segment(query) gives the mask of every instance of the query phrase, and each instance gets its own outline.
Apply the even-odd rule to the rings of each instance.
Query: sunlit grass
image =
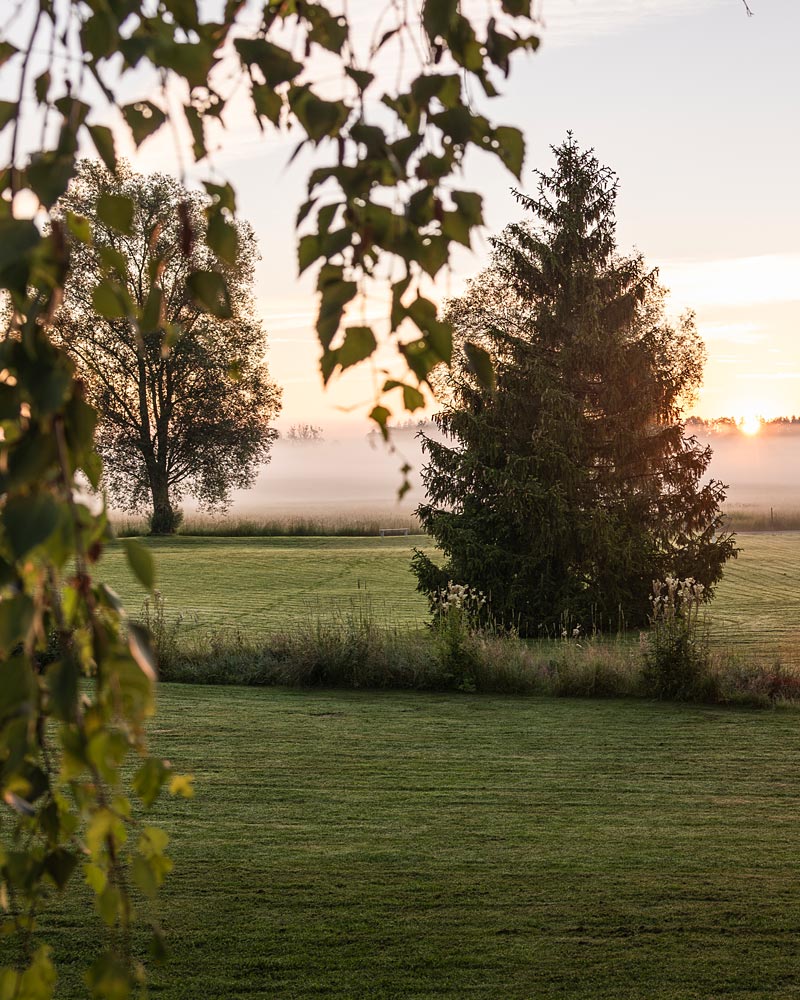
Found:
[[[427,617],[427,600],[415,591],[416,582],[409,565],[412,547],[424,540],[400,536],[383,538],[313,537],[236,538],[194,537],[145,539],[156,559],[157,586],[163,594],[168,615],[184,614],[184,629],[217,627],[238,628],[252,636],[365,606],[373,617],[391,625],[420,625]],[[124,597],[126,605],[136,612],[146,596],[128,570],[121,546],[111,546],[99,566],[100,576]]]
[[[153,995],[168,1000],[196,998],[451,1000],[708,1000],[712,997],[788,999],[796,995],[796,939],[800,920],[798,714],[650,704],[354,692],[318,693],[168,686],[161,689],[154,748],[196,775],[197,798],[161,804],[156,819],[168,829],[176,865],[159,906],[173,956],[169,965],[153,971]],[[75,967],[95,953],[86,911],[75,903],[45,924],[45,934],[68,969],[56,993],[65,999],[85,995]]]

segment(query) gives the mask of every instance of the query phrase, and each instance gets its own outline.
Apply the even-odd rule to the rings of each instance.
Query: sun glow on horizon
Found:
[[[742,416],[739,420],[738,425],[740,431],[747,436],[755,436],[761,431],[764,421],[763,417],[754,413],[750,413]]]

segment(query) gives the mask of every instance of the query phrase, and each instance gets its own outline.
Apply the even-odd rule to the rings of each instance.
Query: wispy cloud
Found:
[[[733,344],[753,344],[763,340],[765,336],[758,324],[746,322],[735,323],[709,322],[699,324],[699,331],[705,342],[721,342]]]
[[[573,45],[601,36],[616,34],[646,22],[691,15],[720,4],[728,0],[540,0],[536,8],[543,23],[542,39],[545,44],[554,46]]]
[[[800,301],[800,254],[772,254],[751,257],[698,261],[671,261],[660,266],[660,276],[663,283],[671,292],[672,302],[682,307],[723,306],[747,306]]]

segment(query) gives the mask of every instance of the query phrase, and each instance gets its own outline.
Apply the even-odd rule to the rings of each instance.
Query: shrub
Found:
[[[680,700],[715,700],[714,679],[710,669],[710,651],[705,620],[700,620],[700,606],[703,601],[704,586],[688,576],[684,581],[668,575],[665,581],[653,581],[652,608],[649,633],[643,633],[642,648],[644,663],[643,675],[647,692],[657,698]]]
[[[438,593],[433,607],[434,617],[432,625],[438,658],[446,681],[450,682],[459,690],[472,691],[476,690],[475,677],[477,661],[475,644],[469,639],[483,631],[480,618],[485,617],[487,600],[482,592],[467,585],[458,584],[451,580]]]

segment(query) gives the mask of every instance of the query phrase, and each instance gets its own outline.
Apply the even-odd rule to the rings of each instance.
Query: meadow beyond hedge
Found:
[[[280,537],[248,538],[184,537],[144,540],[156,556],[159,588],[163,595],[168,618],[183,614],[182,632],[238,628],[247,639],[315,621],[353,614],[368,618],[378,626],[419,627],[427,621],[427,602],[416,590],[409,563],[413,547],[430,544],[424,536],[414,538],[336,537],[318,538]],[[779,655],[790,664],[800,660],[800,531],[738,534],[742,551],[738,559],[729,563],[709,615],[713,643],[763,658]],[[145,595],[132,579],[120,546],[112,546],[101,564],[104,579],[120,592],[132,614],[140,607]]]

